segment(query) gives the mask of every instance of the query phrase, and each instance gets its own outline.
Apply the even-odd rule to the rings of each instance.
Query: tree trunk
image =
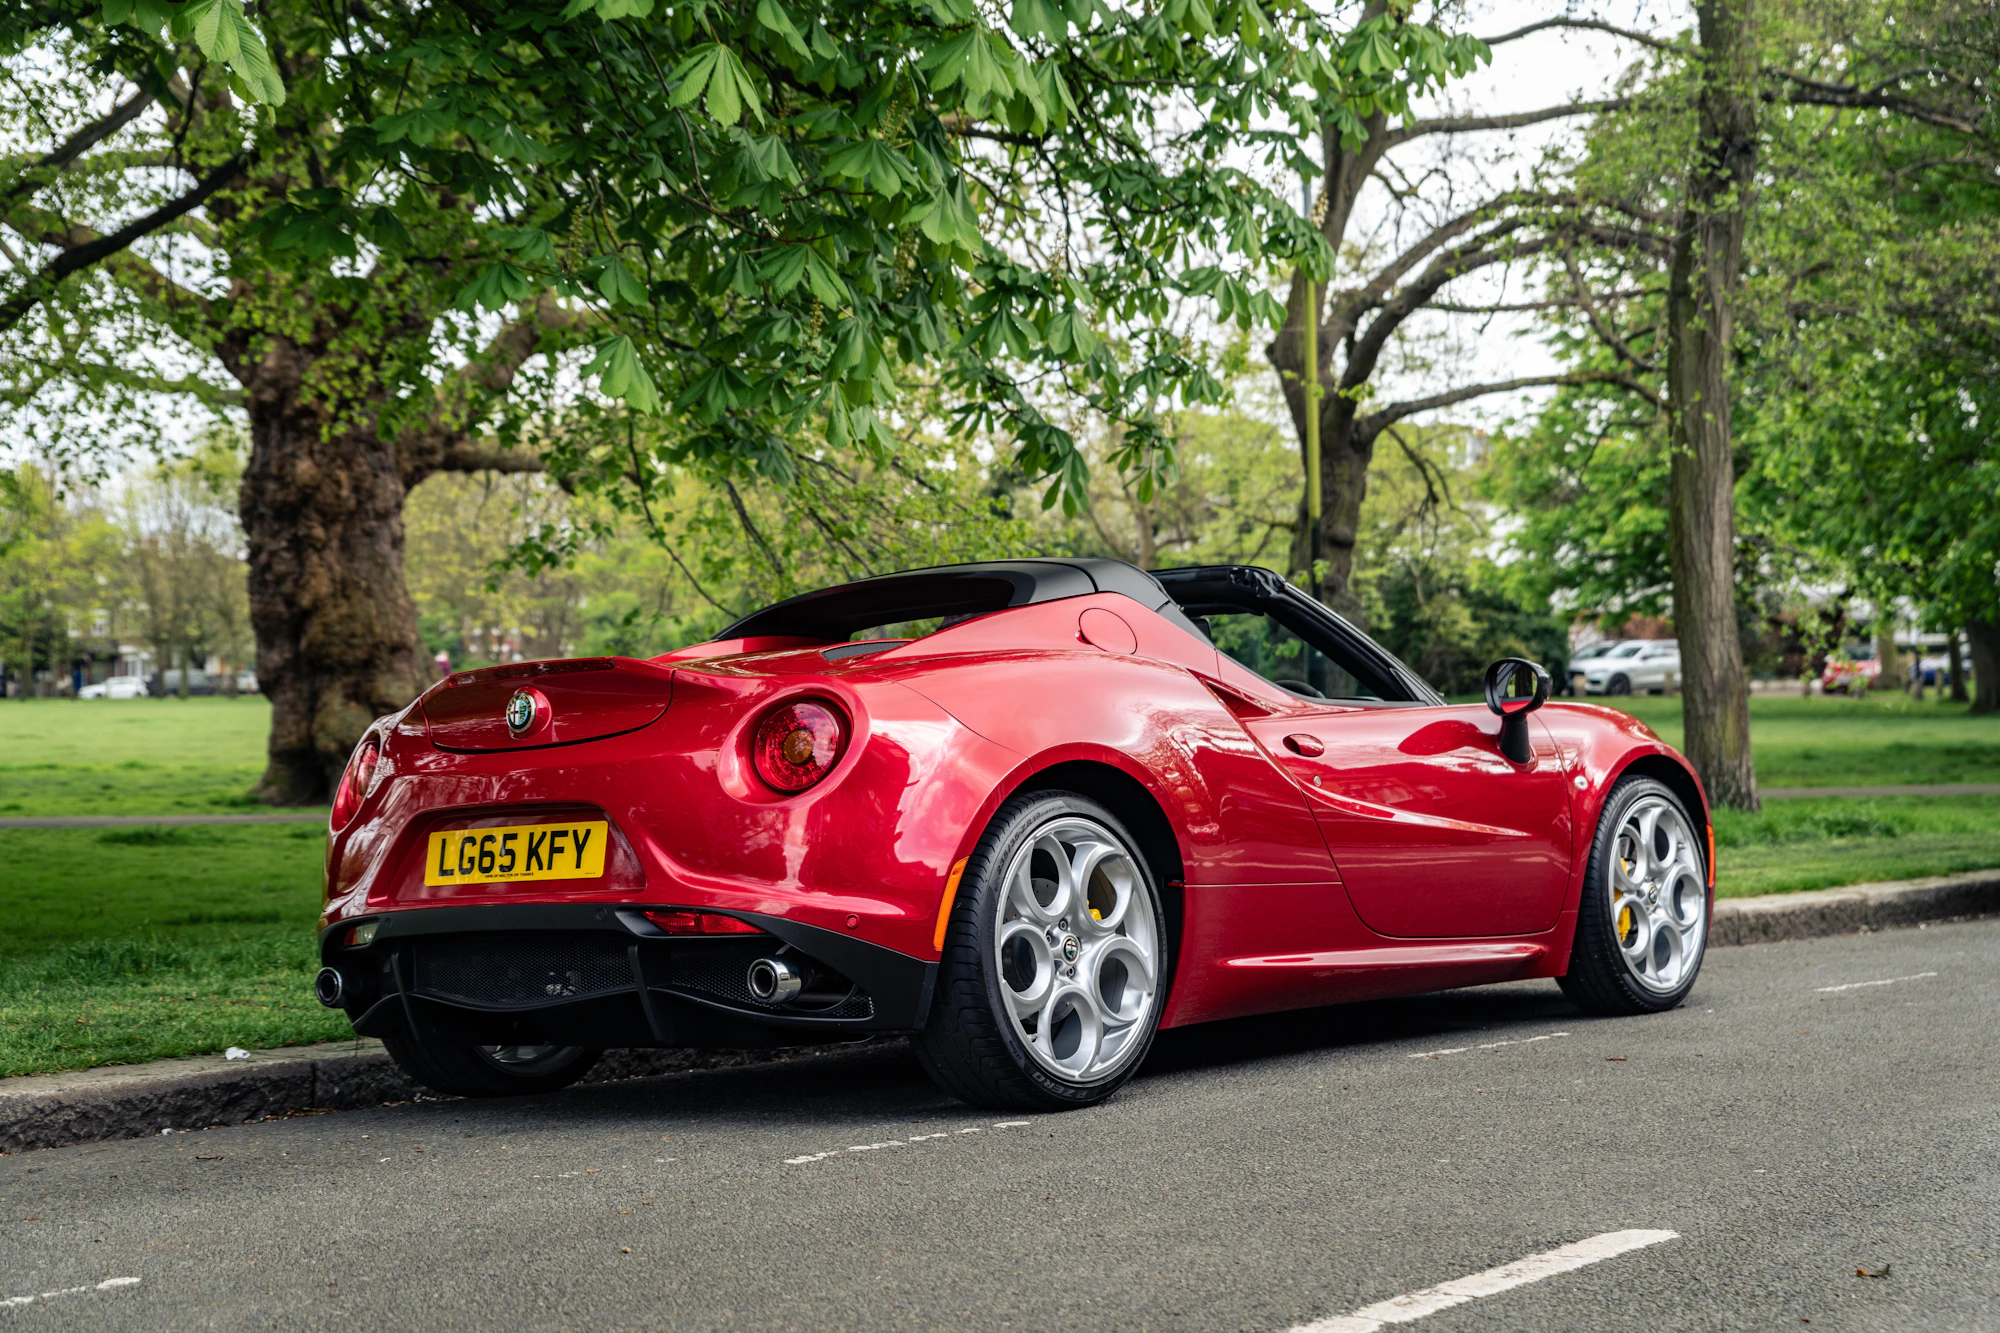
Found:
[[[1964,641],[1960,631],[1955,629],[1951,632],[1948,654],[1950,677],[1950,699],[1954,702],[1968,702],[1968,696],[1965,685],[1965,664]]]
[[[1729,368],[1733,294],[1740,268],[1747,204],[1757,153],[1757,96],[1751,34],[1752,0],[1701,0],[1697,8],[1703,68],[1696,156],[1675,240],[1669,287],[1669,383],[1672,408],[1670,538],[1676,630],[1681,650],[1686,750],[1714,803],[1751,812],[1759,808],[1750,746],[1747,685],[1734,606],[1734,466],[1730,413]]]
[[[1893,616],[1886,609],[1878,612],[1875,628],[1875,645],[1878,668],[1878,687],[1884,690],[1902,690],[1907,684],[1902,668],[1901,656],[1896,645]]]
[[[1966,637],[1969,642],[1974,689],[1971,712],[1975,714],[2000,713],[2000,621],[1988,619],[1975,619],[1966,622]]]
[[[282,340],[275,340],[247,395],[253,443],[239,497],[248,554],[248,591],[259,684],[273,706],[267,769],[256,793],[274,804],[315,804],[327,802],[355,743],[374,718],[408,704],[425,686],[415,607],[404,583],[402,506],[406,489],[395,443],[377,439],[372,413],[363,413],[344,430],[330,431],[325,403],[302,403],[299,390],[306,359]]]

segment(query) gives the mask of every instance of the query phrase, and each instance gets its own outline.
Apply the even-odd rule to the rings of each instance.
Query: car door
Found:
[[[1413,706],[1358,703],[1314,707],[1246,722],[1256,738],[1304,789],[1356,913],[1369,928],[1386,936],[1428,938],[1524,935],[1552,928],[1563,907],[1569,878],[1573,836],[1568,772],[1541,720],[1530,716],[1531,761],[1516,765],[1498,751],[1499,718],[1482,705]]]
[[[1547,729],[1530,716],[1530,761],[1516,765],[1498,751],[1500,719],[1482,705],[1447,705],[1366,637],[1273,577],[1230,604],[1231,586],[1195,585],[1184,602],[1218,648],[1221,668],[1278,702],[1267,714],[1240,719],[1255,741],[1304,791],[1354,911],[1369,928],[1388,937],[1441,938],[1530,934],[1554,926],[1566,895],[1572,846],[1568,774]]]

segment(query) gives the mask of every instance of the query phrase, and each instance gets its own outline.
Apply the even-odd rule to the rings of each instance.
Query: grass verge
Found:
[[[1799,798],[1770,803],[1757,815],[1716,810],[1718,897],[1740,897],[1936,875],[2000,866],[2000,796],[1953,797]]]
[[[319,1007],[310,992],[324,835],[318,826],[0,830],[0,1009],[0,1077],[216,1051],[233,1044],[251,1048],[336,1039],[350,1034],[343,1015]]]

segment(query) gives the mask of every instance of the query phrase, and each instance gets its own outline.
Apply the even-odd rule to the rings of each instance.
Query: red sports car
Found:
[[[1547,674],[1514,658],[1489,668],[1485,704],[1453,706],[1358,630],[1266,569],[1223,565],[1148,573],[1112,560],[1053,559],[958,565],[876,578],[798,596],[747,616],[716,640],[652,659],[600,658],[526,663],[455,674],[367,732],[343,777],[333,811],[317,992],[431,1088],[471,1096],[543,1091],[577,1080],[605,1047],[749,1046],[903,1031],[944,1088],[975,1104],[1056,1110],[1099,1102],[1132,1076],[1160,1027],[1450,987],[1551,976],[1587,1011],[1634,1014],[1676,1006],[1695,983],[1712,903],[1712,837],[1704,793],[1683,758],[1622,712],[1545,702]]]

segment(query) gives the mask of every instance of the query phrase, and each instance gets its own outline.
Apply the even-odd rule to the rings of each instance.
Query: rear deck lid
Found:
[[[563,745],[609,737],[643,728],[665,714],[671,699],[673,670],[635,659],[606,657],[522,663],[453,674],[422,701],[430,740],[439,749],[462,752],[489,752]]]

